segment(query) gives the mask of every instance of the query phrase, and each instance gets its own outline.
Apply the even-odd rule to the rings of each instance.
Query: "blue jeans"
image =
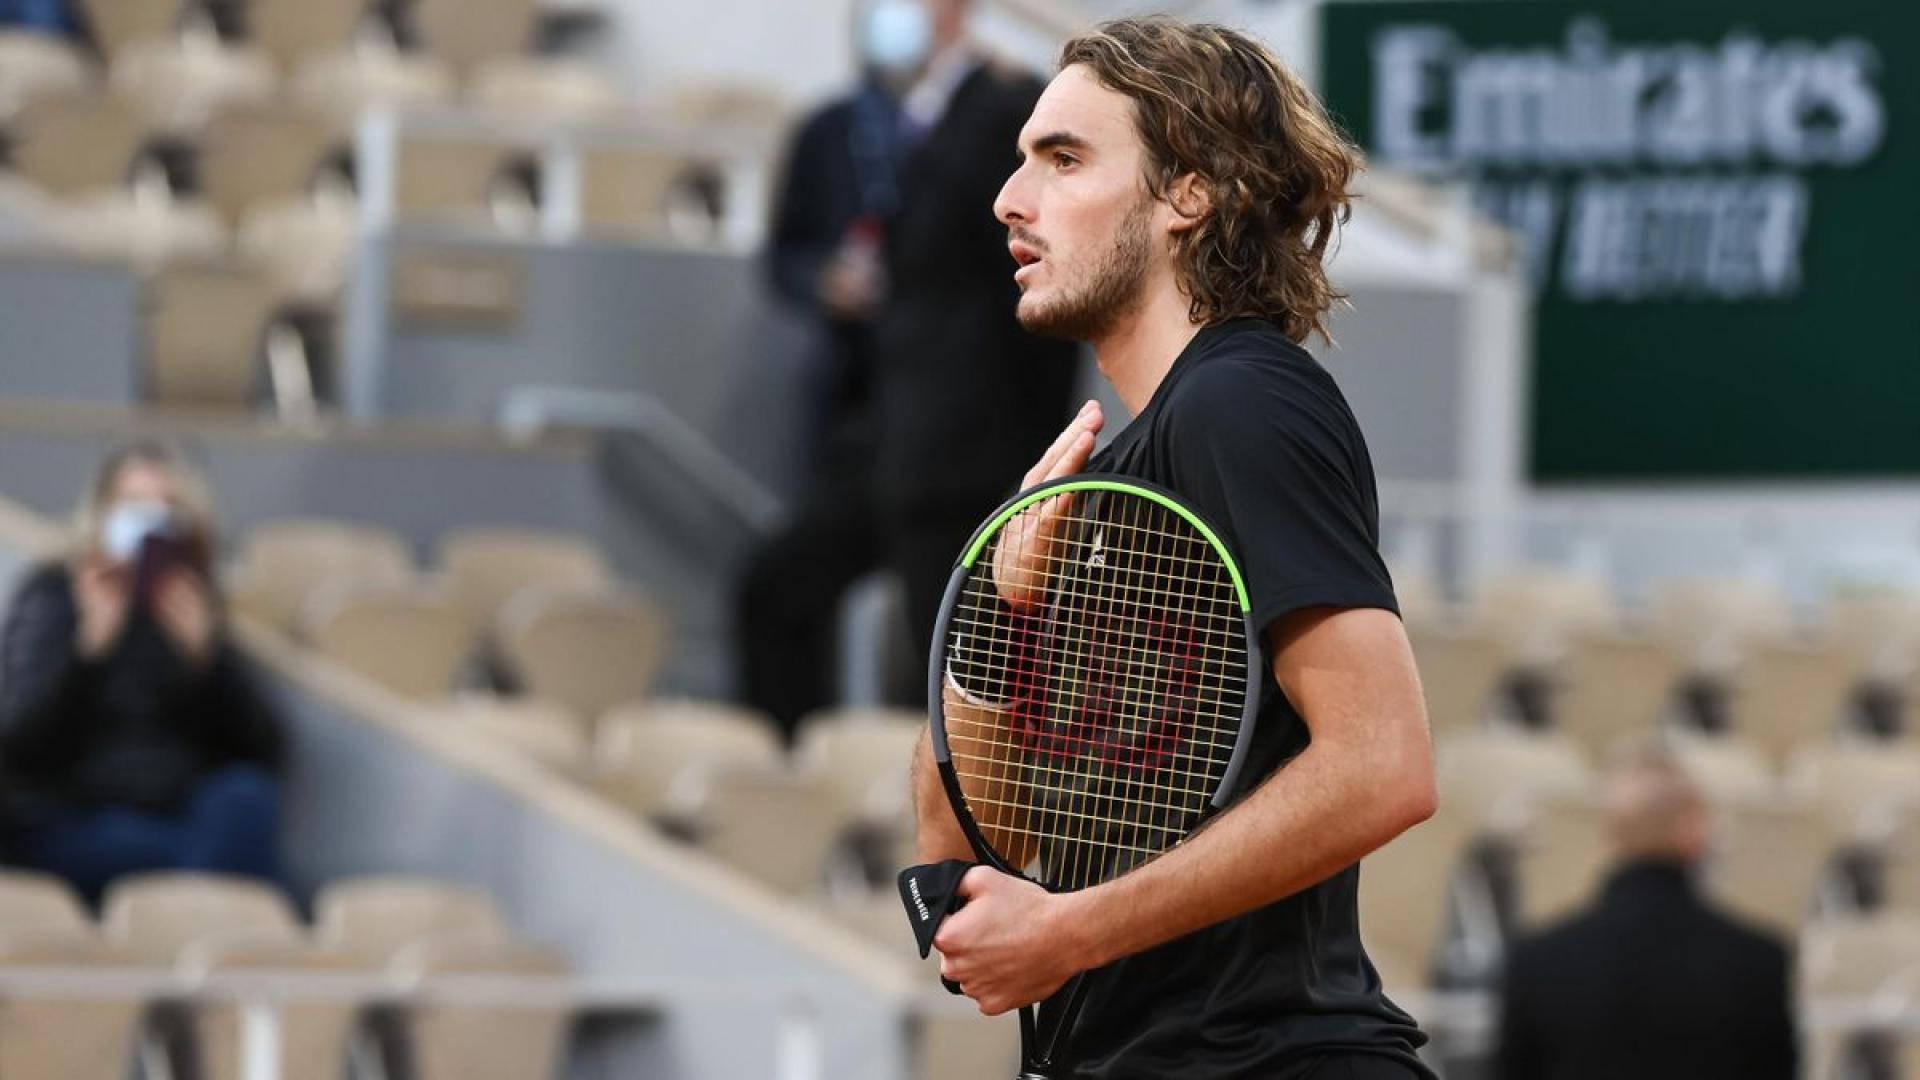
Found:
[[[102,807],[73,811],[34,827],[18,837],[15,862],[27,868],[43,870],[62,877],[91,900],[97,900],[114,878],[129,873],[158,870],[192,870],[232,873],[272,880],[278,879],[279,782],[256,766],[235,764],[204,779],[183,808],[172,816],[122,807]]]

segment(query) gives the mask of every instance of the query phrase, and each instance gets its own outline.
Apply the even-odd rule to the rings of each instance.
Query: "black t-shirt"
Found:
[[[1141,413],[1085,469],[1143,479],[1175,492],[1218,530],[1241,566],[1258,628],[1308,606],[1397,608],[1388,572],[1378,552],[1378,512],[1372,465],[1359,428],[1332,378],[1309,354],[1266,321],[1243,318],[1203,328],[1181,354]],[[1413,1051],[1426,1040],[1411,1018],[1388,1000],[1358,938],[1357,864],[1300,893],[1090,973],[1084,1010],[1066,1046],[1077,1077],[1113,1080],[1177,1076],[1187,1080],[1259,1078],[1310,1055],[1346,1049],[1398,1058],[1428,1076]],[[1261,702],[1240,795],[1257,786],[1308,743],[1308,730],[1263,663]]]

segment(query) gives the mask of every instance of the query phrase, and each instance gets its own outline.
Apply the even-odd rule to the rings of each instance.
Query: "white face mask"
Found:
[[[931,14],[925,5],[917,0],[878,0],[867,12],[862,28],[862,49],[867,62],[889,74],[902,74],[911,72],[924,62],[930,53],[933,40],[933,23]]]
[[[158,500],[127,500],[115,504],[108,513],[102,525],[100,542],[102,551],[109,559],[123,563],[132,561],[148,536],[171,530],[172,510],[166,502]]]

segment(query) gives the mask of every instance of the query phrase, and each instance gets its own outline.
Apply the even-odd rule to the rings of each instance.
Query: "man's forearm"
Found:
[[[1316,743],[1233,807],[1179,845],[1140,868],[1113,881],[1066,897],[1073,927],[1070,931],[1084,968],[1097,967],[1294,894],[1331,876],[1432,814],[1430,762],[1423,754],[1409,754],[1404,761],[1370,758],[1352,748]]]
[[[973,852],[946,797],[932,754],[929,734],[924,730],[915,749],[911,772],[911,778],[916,817],[916,852],[921,863],[930,863],[950,859],[972,860]]]

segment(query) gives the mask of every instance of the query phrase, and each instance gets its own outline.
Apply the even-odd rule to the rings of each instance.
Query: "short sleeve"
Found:
[[[1222,531],[1244,574],[1257,627],[1263,631],[1275,620],[1298,609],[1315,606],[1382,608],[1399,613],[1390,576],[1378,549],[1378,521],[1369,461],[1357,424],[1326,373],[1277,359],[1222,357],[1188,374],[1169,403],[1167,441],[1175,489]]]

